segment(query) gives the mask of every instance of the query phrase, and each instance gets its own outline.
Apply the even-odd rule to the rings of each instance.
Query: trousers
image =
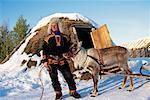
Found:
[[[62,90],[61,87],[60,83],[58,79],[58,71],[56,70],[59,70],[62,74],[68,85],[70,91],[71,90],[76,90],[76,87],[75,82],[73,78],[73,76],[70,70],[70,68],[68,62],[64,62],[66,63],[63,65],[56,64],[52,64],[50,65],[51,67],[51,72],[49,72],[50,77],[52,82],[52,85],[55,91],[61,91]]]

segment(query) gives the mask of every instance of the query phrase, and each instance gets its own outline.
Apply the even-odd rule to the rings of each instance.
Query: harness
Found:
[[[99,57],[99,59],[96,58],[92,56],[87,54],[87,51],[86,54],[87,55],[85,60],[83,64],[85,64],[85,63],[87,59],[87,57],[89,57],[94,60],[94,61],[100,65],[100,70],[99,75],[100,73],[100,78],[101,80],[101,75],[102,67],[105,67],[103,60],[102,55],[100,50],[96,49],[98,53]],[[75,56],[81,51],[81,47],[74,55]]]
[[[95,61],[100,65],[100,70],[99,75],[100,73],[100,78],[101,80],[101,76],[102,66],[104,67],[105,65],[101,62],[99,62],[99,60],[92,56],[88,55],[86,56],[89,57],[93,59]]]
[[[75,54],[72,55],[75,56],[81,51],[81,47]]]

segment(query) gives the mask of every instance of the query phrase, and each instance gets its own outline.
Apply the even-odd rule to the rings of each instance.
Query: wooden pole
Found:
[[[148,75],[136,74],[132,74],[128,75],[130,74],[125,74],[115,73],[105,72],[101,72],[108,75],[112,75],[123,76],[128,76],[138,78],[143,78],[150,79],[150,76]]]

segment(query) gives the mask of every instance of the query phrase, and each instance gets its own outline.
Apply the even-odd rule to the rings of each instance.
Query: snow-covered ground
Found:
[[[0,73],[0,100],[39,100],[42,92],[41,83],[40,79],[42,79],[42,83],[44,84],[44,91],[43,100],[54,100],[55,93],[52,87],[48,72],[45,68],[41,69],[43,67],[35,67],[30,69],[25,72],[24,73],[24,68],[27,66],[26,65],[22,66],[16,70],[11,72],[6,72]],[[97,97],[90,97],[90,91],[92,90],[92,86],[93,86],[92,80],[86,81],[84,80],[80,81],[76,81],[76,83],[78,90],[82,97],[81,100],[100,100],[98,99],[105,100],[127,100],[125,99],[132,100],[150,100],[150,80],[146,79],[134,78],[134,90],[131,92],[127,91],[129,88],[129,80],[127,83],[127,87],[124,89],[118,89],[121,85],[123,78],[122,76],[104,76],[99,82],[99,88],[98,86],[99,94]],[[139,70],[142,63],[150,63],[150,59],[148,58],[139,58],[137,59],[130,59],[129,64],[129,66],[133,68],[132,69],[133,73],[139,73]],[[68,91],[69,91],[67,85],[64,80],[61,74],[59,72],[59,79],[62,86],[62,90],[64,97],[65,100],[74,100],[73,98],[69,96]],[[143,72],[150,76],[150,71],[143,70]],[[40,69],[41,70],[41,74],[40,71]]]
[[[41,83],[40,79],[41,79],[45,89],[44,90],[44,94],[42,100],[54,100],[55,94],[53,89],[51,83],[48,73],[46,69],[40,66],[38,66],[40,58],[41,57],[39,57],[35,55],[31,59],[36,59],[38,62],[37,67],[34,67],[30,69],[25,72],[26,64],[22,65],[21,66],[21,62],[24,60],[28,60],[31,58],[25,53],[23,53],[24,49],[31,38],[36,34],[34,31],[39,28],[45,25],[49,22],[52,17],[57,16],[63,17],[66,16],[70,18],[71,19],[77,20],[81,19],[82,20],[91,22],[92,21],[76,13],[70,14],[65,14],[57,13],[55,14],[44,18],[32,29],[31,33],[32,32],[30,36],[28,36],[26,40],[20,47],[11,57],[6,63],[2,64],[0,64],[0,100],[39,100],[42,92]],[[81,100],[127,100],[125,99],[132,100],[150,100],[150,80],[137,78],[134,78],[134,90],[131,92],[127,91],[129,87],[129,80],[127,83],[127,87],[124,89],[119,89],[117,88],[121,86],[121,81],[123,80],[123,76],[110,76],[108,77],[104,76],[99,82],[99,86],[98,88],[99,92],[98,96],[94,98],[90,96],[90,91],[92,90],[92,86],[93,86],[92,80],[87,81],[83,80],[79,82],[80,81],[76,81],[77,88],[82,97]],[[139,73],[140,66],[146,62],[150,67],[150,58],[138,58],[136,59],[130,59],[129,64],[130,68],[132,69],[133,73]],[[59,79],[62,86],[62,90],[64,97],[65,100],[74,100],[74,98],[70,97],[68,93],[68,88],[61,74],[59,74]],[[150,71],[143,70],[143,73],[150,75]],[[40,69],[43,68],[42,70]]]

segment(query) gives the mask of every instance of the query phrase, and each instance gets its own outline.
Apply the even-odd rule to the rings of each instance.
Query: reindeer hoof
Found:
[[[126,90],[130,92],[133,90],[128,89],[130,90]]]
[[[120,89],[124,89],[125,87],[125,85],[124,85],[120,87],[118,88]]]
[[[97,97],[95,95],[91,95],[91,97]]]
[[[127,91],[131,92],[132,91],[135,89],[132,87],[130,87]]]
[[[96,94],[91,94],[91,97],[95,97],[98,96],[98,93],[94,93]]]
[[[90,94],[93,94],[93,91],[91,91]]]
[[[129,90],[126,90],[130,92],[134,90],[132,89],[128,89]]]
[[[120,89],[122,89],[122,87],[117,88]]]

